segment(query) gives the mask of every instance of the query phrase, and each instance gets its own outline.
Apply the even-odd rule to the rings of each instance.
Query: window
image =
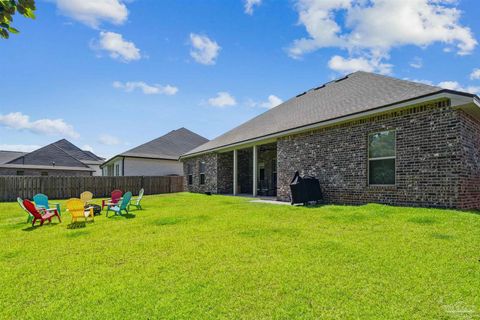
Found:
[[[368,155],[369,185],[395,185],[396,147],[396,132],[392,130],[393,131],[385,131],[372,134],[369,136]]]
[[[119,164],[115,164],[115,176],[120,176],[120,166]]]
[[[48,172],[41,172],[41,176],[48,176]]]
[[[24,171],[22,170],[20,170],[16,172],[16,175],[19,176],[23,176],[24,175]]]
[[[205,162],[201,161],[199,164],[199,172],[200,180],[200,184],[203,185],[205,184],[205,166],[206,168]]]
[[[187,164],[187,171],[188,185],[192,185],[193,183],[193,173],[192,166],[191,164]]]

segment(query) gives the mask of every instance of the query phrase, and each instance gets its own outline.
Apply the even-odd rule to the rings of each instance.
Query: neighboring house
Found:
[[[364,72],[357,72],[303,93],[183,155],[186,189],[195,192],[210,192],[224,194],[271,195],[282,201],[290,201],[289,183],[297,170],[303,175],[312,175],[319,178],[325,203],[360,204],[371,202],[391,204],[471,209],[480,207],[480,99],[475,95]]]
[[[152,176],[183,175],[183,168],[179,158],[182,154],[197,147],[209,140],[185,128],[180,129],[171,131],[165,135],[122,153],[113,157],[105,162],[102,166],[104,176]]]
[[[8,151],[0,151],[0,175],[58,176],[82,176],[101,175],[100,165],[103,163],[104,159],[95,155],[91,152],[82,150],[66,140],[63,139],[36,150],[29,153]]]

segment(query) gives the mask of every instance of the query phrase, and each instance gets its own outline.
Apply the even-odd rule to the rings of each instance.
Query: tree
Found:
[[[18,34],[20,32],[12,26],[13,19],[13,15],[17,12],[25,17],[32,19],[35,19],[35,15],[34,12],[36,8],[35,5],[35,0],[0,0],[0,37],[5,39],[9,39],[10,33],[14,34]]]

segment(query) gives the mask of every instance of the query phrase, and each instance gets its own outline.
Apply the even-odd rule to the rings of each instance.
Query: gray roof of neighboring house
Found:
[[[12,151],[6,151],[0,150],[0,164],[6,163],[19,157],[25,154],[26,154],[26,152]]]
[[[179,128],[181,129],[174,130],[156,139],[150,141],[127,151],[120,154],[117,156],[133,157],[148,158],[174,160],[178,160],[181,155],[207,142],[207,139],[185,128]]]
[[[208,151],[257,138],[338,118],[375,109],[384,106],[412,99],[442,91],[442,88],[415,82],[397,79],[385,76],[359,71],[306,92],[295,97],[212,140],[190,151],[184,155],[188,155]]]
[[[63,139],[52,143],[76,159],[82,161],[101,161],[102,159],[91,152],[82,150],[67,140]]]
[[[75,167],[84,168],[88,166],[81,162],[53,143],[48,145],[24,155],[18,158],[8,162],[8,164],[31,165],[36,165],[53,166],[54,163],[56,167],[57,166],[70,167]]]
[[[87,150],[81,150],[88,155],[92,156],[91,157],[96,159],[96,161],[103,161],[106,159],[102,157],[100,157],[96,155],[92,152]]]
[[[24,170],[22,169],[44,170],[52,170],[73,171],[84,171],[93,172],[96,170],[89,168],[91,167],[78,167],[64,166],[38,165],[34,165],[14,164],[0,164],[0,168],[11,169],[19,169]]]
[[[28,153],[21,153],[16,157],[4,162],[5,165],[15,165],[23,167],[34,166],[44,169],[59,169],[66,170],[66,168],[91,171],[87,164],[96,163],[101,164],[103,159],[90,152],[84,151],[74,145],[67,140],[63,139]]]

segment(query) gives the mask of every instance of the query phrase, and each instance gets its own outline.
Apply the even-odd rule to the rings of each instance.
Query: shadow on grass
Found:
[[[443,240],[451,240],[455,238],[454,236],[446,234],[437,233],[433,233],[432,236],[433,238]]]
[[[135,214],[127,213],[125,214],[118,214],[110,215],[106,218],[110,219],[112,218],[116,219],[114,218],[120,219],[118,218],[132,219],[136,218],[136,216]]]
[[[30,232],[35,230],[39,228],[52,227],[57,225],[61,223],[51,223],[47,222],[42,225],[38,224],[35,224],[33,227],[30,223],[29,226],[26,228],[22,229],[22,231],[25,231]]]
[[[71,232],[66,234],[65,236],[68,238],[75,238],[87,235],[89,234],[89,232],[84,230],[79,230],[81,231]]]
[[[80,222],[73,222],[67,225],[67,229],[81,229],[86,227],[86,222],[82,222],[84,221]]]

